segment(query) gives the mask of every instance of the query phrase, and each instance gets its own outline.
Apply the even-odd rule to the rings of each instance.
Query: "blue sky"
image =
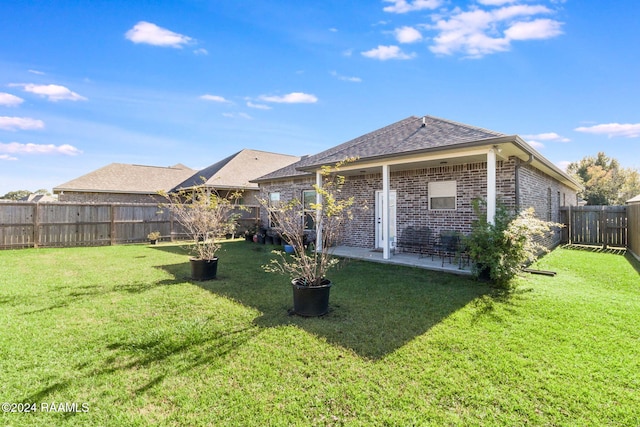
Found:
[[[48,189],[113,162],[167,166],[179,163],[200,169],[244,148],[299,155],[313,154],[412,115],[432,115],[523,137],[551,161],[559,165],[604,151],[627,167],[640,168],[640,25],[640,4],[633,0],[610,2],[583,0],[393,0],[304,2],[299,0],[177,1],[136,2],[126,1],[4,1],[0,3],[0,195],[19,189]]]

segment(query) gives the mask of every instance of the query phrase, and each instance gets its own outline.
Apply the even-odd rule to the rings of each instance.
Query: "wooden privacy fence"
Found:
[[[172,219],[168,209],[162,209],[154,204],[99,204],[57,203],[34,203],[17,202],[13,203],[0,203],[0,249],[35,247],[64,247],[112,245],[126,243],[146,242],[149,232],[159,231],[163,239],[173,240],[186,238],[183,228]],[[249,211],[238,211],[242,215],[240,228],[245,227],[258,219],[258,207],[248,207]]]
[[[628,248],[634,255],[640,261],[640,203],[635,203],[627,206],[628,226]]]
[[[627,215],[627,206],[593,206],[571,207],[560,208],[561,222],[566,225],[562,232],[562,242],[573,244],[594,245],[607,247],[611,246],[616,247],[627,247],[628,226]]]

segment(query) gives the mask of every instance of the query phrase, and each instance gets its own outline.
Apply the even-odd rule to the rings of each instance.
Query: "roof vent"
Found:
[[[423,116],[422,121],[422,126],[420,127],[425,127],[426,125],[426,116]]]

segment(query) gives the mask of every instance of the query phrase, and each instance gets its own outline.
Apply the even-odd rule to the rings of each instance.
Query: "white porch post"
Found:
[[[390,182],[390,170],[389,165],[385,164],[382,167],[383,188],[382,195],[382,224],[383,246],[383,259],[390,259],[390,219],[389,214],[390,188],[389,180]]]
[[[322,236],[321,219],[322,211],[318,208],[316,211],[315,226],[316,224],[316,250],[318,251],[322,249],[322,240],[323,242]],[[316,175],[316,184],[318,188],[321,188],[323,183],[323,177],[321,172],[317,170]],[[319,207],[322,202],[322,197],[320,193],[316,190],[316,203]]]
[[[487,154],[487,220],[490,224],[494,224],[496,211],[496,199],[497,195],[496,184],[496,156],[495,151],[492,147]]]

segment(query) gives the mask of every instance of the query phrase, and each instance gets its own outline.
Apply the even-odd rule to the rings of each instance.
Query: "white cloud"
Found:
[[[7,106],[15,106],[21,104],[24,100],[21,98],[14,95],[8,93],[0,92],[0,105]]]
[[[258,109],[266,110],[270,110],[273,108],[269,106],[264,104],[257,104],[250,101],[248,101],[246,105],[251,108]]]
[[[531,19],[541,14],[552,14],[552,10],[542,5],[511,5],[498,8],[484,9],[477,7],[464,11],[458,8],[454,9],[448,16],[434,16],[435,24],[427,27],[439,33],[433,38],[434,43],[429,49],[436,54],[450,55],[457,52],[461,52],[471,57],[478,58],[488,54],[509,50],[512,41],[519,40],[528,40],[552,38],[562,34],[561,27],[563,23],[550,19]],[[483,2],[486,5],[502,5],[512,2],[495,0]]]
[[[63,86],[51,84],[47,85],[25,84],[19,84],[13,83],[8,86],[21,87],[27,92],[33,93],[46,98],[50,101],[55,102],[62,100],[79,101],[88,99],[80,95]]]
[[[67,144],[57,146],[52,144],[37,144],[29,143],[25,144],[14,142],[9,143],[0,143],[0,153],[19,154],[60,154],[74,156],[83,152],[78,149]]]
[[[523,135],[522,136],[531,146],[535,148],[540,149],[545,147],[544,143],[540,141],[563,142],[570,142],[570,139],[562,136],[554,132],[548,132],[546,133]]]
[[[129,40],[135,43],[142,43],[156,46],[180,48],[192,42],[192,38],[169,30],[158,26],[152,23],[144,21],[140,21],[132,28],[126,32],[125,37]]]
[[[622,137],[633,138],[640,137],[640,123],[631,124],[608,123],[610,124],[602,124],[586,127],[579,127],[573,130],[580,132],[601,135],[605,134],[609,137]]]
[[[529,145],[536,149],[541,149],[545,147],[543,143],[535,140],[531,140],[527,141]]]
[[[514,3],[518,1],[519,0],[477,0],[479,4],[490,6],[500,6],[505,4]]]
[[[11,156],[4,154],[0,154],[0,160],[15,161],[19,159],[16,157]]]
[[[202,48],[198,48],[193,51],[195,55],[208,55],[208,51],[206,49]]]
[[[523,135],[523,138],[528,139],[542,140],[546,141],[565,142],[570,142],[570,138],[563,137],[558,134],[554,132],[546,132],[548,133],[533,134],[527,135]]]
[[[232,102],[228,100],[221,96],[208,94],[206,94],[199,97],[201,99],[214,102],[223,103],[230,103]]]
[[[294,92],[281,96],[271,96],[263,95],[259,97],[259,99],[266,102],[281,103],[315,103],[319,100],[315,95],[298,92]]]
[[[416,56],[415,53],[408,54],[403,52],[398,46],[393,45],[389,46],[385,46],[379,45],[378,47],[362,53],[361,54],[366,57],[381,60],[397,59],[402,60],[412,59]]]
[[[250,116],[250,115],[246,113],[241,112],[239,113],[224,113],[222,114],[224,117],[236,119],[240,118],[241,119],[245,119],[250,120],[254,118]]]
[[[40,129],[44,128],[44,122],[40,120],[24,117],[12,117],[2,116],[0,119],[0,129],[8,130],[13,131],[18,129],[25,130]]]
[[[344,76],[339,74],[335,71],[331,71],[330,74],[340,80],[345,81],[351,82],[358,83],[362,82],[362,78],[356,77]]]
[[[573,162],[564,160],[565,161],[560,161],[556,163],[556,167],[557,166],[562,170],[566,172],[568,167],[568,166]]]
[[[383,0],[389,3],[393,3],[391,6],[387,6],[382,9],[386,12],[393,13],[404,13],[421,10],[428,9],[432,10],[438,8],[442,4],[442,0],[415,0],[411,1],[401,0]]]
[[[40,75],[45,75],[45,73],[41,71],[37,70],[29,69],[28,72],[33,74]]]
[[[560,22],[548,19],[537,19],[537,20],[526,22],[517,22],[505,31],[505,36],[511,40],[522,40],[545,39],[554,37],[562,34],[561,26]]]
[[[423,38],[421,33],[416,29],[412,27],[408,26],[403,26],[405,27],[398,28],[394,31],[396,39],[399,43],[413,43],[418,41]]]

